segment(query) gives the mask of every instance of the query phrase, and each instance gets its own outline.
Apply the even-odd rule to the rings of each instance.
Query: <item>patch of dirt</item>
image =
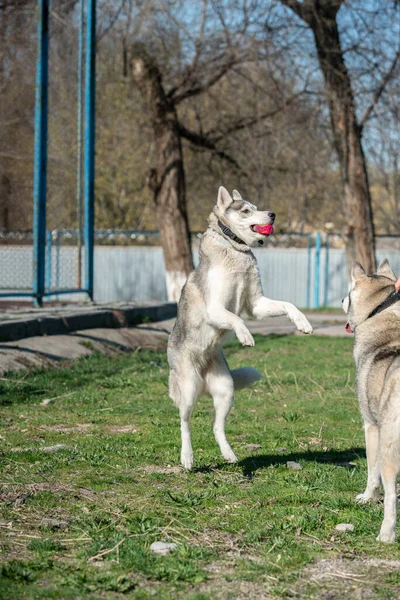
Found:
[[[224,561],[215,561],[206,566],[205,569],[210,575],[210,577],[215,577],[222,574],[227,575],[233,575],[236,562],[234,561]]]
[[[219,578],[216,580],[209,580],[200,586],[196,588],[196,592],[199,593],[210,594],[213,600],[271,600],[272,596],[268,592],[268,584],[262,582],[246,581],[228,581],[224,578]]]
[[[55,425],[46,425],[42,424],[39,428],[43,430],[64,433],[68,434],[71,433],[82,432],[86,432],[94,425],[90,424],[77,424],[73,426],[65,425],[61,424]]]
[[[124,433],[137,433],[137,430],[138,431],[136,427],[132,425],[120,426],[114,425],[116,426],[108,426],[105,430],[109,433],[115,434]]]
[[[12,484],[8,485],[4,484],[0,484],[0,502],[14,503],[17,506],[24,504],[27,499],[36,495],[38,492],[47,491],[53,494],[59,494],[72,493],[88,498],[94,497],[94,492],[85,488],[80,488],[79,490],[67,485],[52,483],[33,483],[24,485]]]
[[[162,474],[180,474],[184,473],[183,467],[177,466],[164,466],[166,467],[155,465],[148,465],[146,466],[140,467],[136,470],[149,474],[155,473]]]
[[[10,503],[20,501],[18,504],[22,504],[21,499],[25,500],[29,497],[33,496],[42,491],[49,491],[53,493],[61,493],[70,492],[73,490],[69,486],[47,483],[31,483],[33,484],[19,485],[8,485],[0,484],[0,502],[6,502]]]
[[[235,536],[225,531],[214,529],[203,528],[202,530],[195,533],[191,541],[192,542],[201,546],[207,546],[214,549],[218,547],[218,551],[225,552],[230,559],[242,558],[244,554],[241,543],[241,536]]]
[[[400,560],[376,559],[353,559],[335,558],[333,559],[320,559],[305,568],[295,587],[294,596],[300,598],[305,597],[317,600],[371,600],[382,598],[382,589],[386,590],[385,598],[394,600],[400,598],[400,584],[393,584],[384,578],[391,573],[400,573]]]

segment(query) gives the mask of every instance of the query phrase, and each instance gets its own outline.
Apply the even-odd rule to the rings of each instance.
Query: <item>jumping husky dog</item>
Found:
[[[286,314],[302,333],[312,333],[312,328],[305,316],[293,304],[267,299],[263,294],[256,260],[250,248],[262,245],[266,235],[272,233],[275,214],[267,211],[258,211],[256,206],[243,199],[235,189],[232,197],[224,187],[220,187],[216,205],[208,218],[209,226],[201,241],[199,266],[189,276],[182,292],[178,308],[178,316],[168,342],[168,359],[170,367],[169,389],[171,397],[180,411],[182,444],[181,453],[181,463],[187,469],[192,469],[193,455],[190,432],[190,420],[196,398],[203,392],[212,395],[215,409],[213,431],[223,456],[228,462],[237,462],[236,457],[225,436],[225,420],[232,406],[234,395],[234,388],[239,389],[252,384],[262,376],[255,369],[247,368],[230,371],[222,351],[221,344],[224,334],[230,330],[234,332],[243,346],[254,346],[254,339],[239,314],[245,311],[258,319]]]
[[[396,276],[386,259],[379,266],[376,274],[368,276],[358,262],[353,262],[351,291],[343,301],[343,309],[348,314],[347,331],[355,334],[354,356],[356,365],[358,399],[364,423],[368,470],[368,478],[365,492],[357,496],[356,500],[361,503],[378,500],[381,480],[384,488],[384,518],[377,541],[394,543],[396,536],[397,500],[396,481],[400,466],[400,293],[395,292]]]

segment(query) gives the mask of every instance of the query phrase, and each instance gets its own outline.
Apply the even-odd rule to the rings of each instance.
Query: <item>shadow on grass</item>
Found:
[[[272,465],[286,464],[289,461],[300,462],[305,461],[329,464],[333,464],[339,467],[350,468],[354,467],[348,462],[360,458],[365,458],[365,448],[356,447],[342,450],[324,452],[320,451],[312,451],[272,454],[251,456],[242,460],[237,463],[237,467],[242,468],[243,474],[247,478],[252,479],[257,471],[270,467]],[[195,472],[210,472],[216,469],[222,469],[228,464],[225,462],[215,465],[211,465],[198,468],[193,470]]]

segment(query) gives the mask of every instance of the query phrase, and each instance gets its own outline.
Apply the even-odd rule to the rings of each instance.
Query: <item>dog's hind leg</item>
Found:
[[[361,504],[371,501],[376,501],[379,499],[380,477],[379,452],[379,431],[378,426],[367,422],[364,425],[365,435],[368,470],[368,476],[367,485],[364,493],[360,494],[356,497],[356,501]]]
[[[226,438],[225,429],[225,421],[233,404],[234,396],[234,391],[233,380],[228,366],[223,355],[222,350],[217,350],[210,364],[204,377],[206,391],[212,396],[215,410],[215,417],[213,425],[213,430],[216,440],[219,445],[222,455],[227,461],[232,463],[237,462],[237,458]]]
[[[385,419],[385,423],[380,426],[380,464],[381,474],[384,490],[384,518],[377,541],[386,542],[394,542],[396,538],[397,504],[397,478],[400,468],[400,448],[398,436],[399,432],[399,417],[391,419]]]
[[[195,402],[201,391],[203,383],[199,375],[195,371],[191,372],[185,369],[179,371],[171,370],[169,386],[170,388],[170,395],[179,409],[181,425],[181,463],[184,468],[191,470],[193,465],[193,453],[191,441],[190,421]]]

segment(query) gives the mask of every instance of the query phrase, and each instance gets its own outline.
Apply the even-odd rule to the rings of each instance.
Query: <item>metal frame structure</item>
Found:
[[[313,308],[315,309],[328,306],[329,274],[329,259],[330,237],[338,234],[326,233],[325,239],[325,243],[322,242],[322,235],[320,232],[316,232],[315,237],[315,247],[314,282],[314,295]],[[309,233],[308,244],[308,270],[307,295],[307,308],[311,308],[311,303],[310,296],[311,292],[310,288],[311,278],[311,261],[312,239],[313,235]],[[325,250],[324,288],[323,291],[323,301],[321,305],[320,298],[321,276],[321,249]]]
[[[84,233],[85,255],[85,290],[92,301],[93,299],[94,261],[94,194],[95,172],[95,112],[96,46],[96,0],[88,0],[87,9],[86,50],[85,107],[84,164]]]
[[[86,17],[86,44],[83,43],[84,33],[84,0],[80,0],[80,18],[78,56],[78,162],[77,187],[78,225],[82,225],[82,178],[83,180],[84,241],[85,261],[85,273],[84,287],[81,283],[81,261],[79,265],[77,289],[50,289],[51,267],[51,251],[46,253],[46,246],[51,249],[51,233],[46,231],[48,118],[48,91],[49,81],[48,70],[49,48],[49,10],[50,0],[38,0],[37,15],[37,28],[38,50],[36,69],[35,115],[34,167],[33,216],[33,291],[0,293],[0,297],[33,297],[36,305],[41,306],[45,297],[84,292],[93,301],[94,262],[94,194],[95,172],[95,105],[96,83],[96,0],[87,0]],[[86,49],[85,90],[83,153],[82,150],[83,60]],[[82,166],[82,153],[84,161]]]
[[[37,26],[38,50],[36,73],[35,118],[34,163],[34,188],[33,192],[34,212],[34,230],[33,234],[34,254],[34,275],[33,292],[34,296],[40,303],[45,293],[45,265],[46,243],[46,211],[47,189],[47,164],[48,120],[48,62],[49,40],[49,0],[38,0],[38,22]]]

